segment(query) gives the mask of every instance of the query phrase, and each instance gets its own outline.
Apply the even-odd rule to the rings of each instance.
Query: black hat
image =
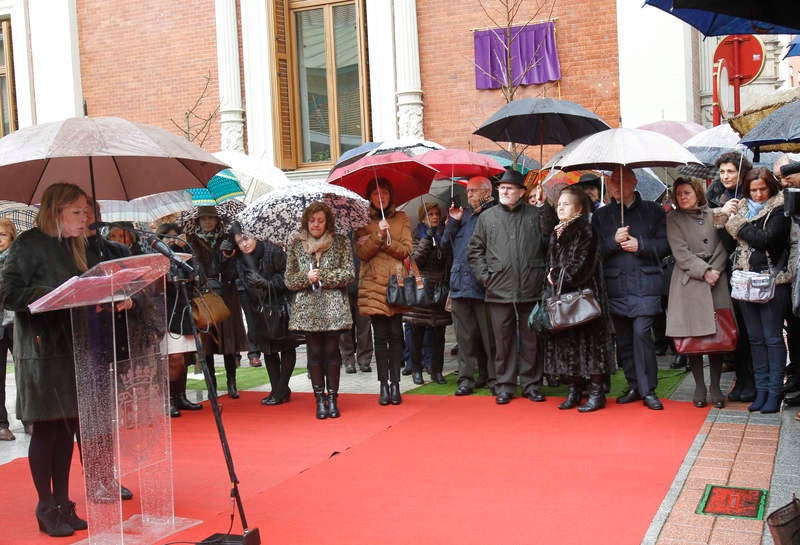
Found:
[[[215,206],[197,206],[197,217],[199,218],[205,216],[216,217],[218,218],[219,216]]]
[[[781,176],[788,176],[794,174],[800,173],[800,162],[790,162],[780,167]]]
[[[599,190],[601,187],[601,181],[600,177],[595,174],[591,173],[585,173],[581,175],[577,184],[584,186],[589,186],[597,188]]]
[[[500,184],[507,183],[514,184],[524,189],[525,187],[524,180],[524,176],[518,171],[508,166],[502,176],[498,182],[498,186]]]

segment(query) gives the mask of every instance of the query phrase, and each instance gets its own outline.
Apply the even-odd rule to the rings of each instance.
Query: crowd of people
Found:
[[[569,386],[559,410],[597,411],[606,407],[610,376],[620,366],[628,385],[616,404],[640,401],[647,409],[660,410],[656,340],[659,316],[666,314],[664,333],[668,339],[707,338],[719,332],[721,313],[733,314],[739,339],[734,349],[735,385],[726,397],[719,384],[726,357],[720,350],[689,353],[687,363],[695,381],[694,406],[724,407],[726,400],[747,402],[749,411],[778,412],[781,404],[800,405],[800,396],[784,397],[800,388],[800,320],[790,305],[792,284],[796,282],[800,228],[784,210],[783,188],[800,188],[800,163],[782,157],[772,170],[753,166],[740,153],[730,152],[716,160],[719,177],[708,188],[699,180],[681,176],[672,186],[669,205],[641,199],[633,170],[616,168],[603,185],[599,176],[585,175],[578,184],[563,188],[554,204],[547,201],[540,185],[527,188],[524,175],[510,168],[495,183],[480,175],[467,180],[465,206],[422,203],[414,230],[396,201],[390,180],[372,179],[364,192],[370,208],[370,222],[352,234],[336,233],[335,211],[320,201],[308,205],[287,248],[256,238],[238,222],[226,223],[214,207],[199,207],[191,224],[164,223],[156,231],[175,252],[191,251],[197,275],[189,279],[174,265],[168,276],[167,291],[170,415],[203,408],[186,397],[187,368],[198,361],[190,303],[178,283],[219,294],[231,315],[198,334],[215,395],[214,355],[223,356],[228,397],[238,399],[237,372],[244,351],[252,366],[260,366],[262,354],[272,391],[260,401],[266,407],[288,403],[298,344],[305,343],[317,419],[340,417],[340,371],[370,373],[375,358],[379,405],[400,405],[405,350],[413,383],[422,385],[425,366],[434,382],[443,384],[445,328],[452,323],[458,348],[457,397],[488,387],[498,405],[508,405],[518,392],[531,402],[545,402],[544,377],[555,377]],[[33,429],[28,459],[39,501],[35,512],[41,530],[51,536],[69,535],[86,527],[69,496],[69,470],[78,423],[70,321],[64,311],[31,315],[27,306],[71,277],[102,261],[145,251],[127,226],[102,242],[90,227],[101,210],[82,190],[71,184],[56,184],[45,190],[35,227],[18,235],[12,223],[0,219],[0,303],[4,309],[0,346],[4,372],[8,350],[13,348],[17,388],[17,416]],[[545,330],[532,327],[530,319],[546,303],[570,293],[590,293],[600,310],[589,322]],[[448,296],[424,305],[392,303],[386,294],[391,284],[410,274],[424,278],[428,288]],[[775,286],[773,296],[757,301],[731,297],[731,277],[737,270],[766,274]],[[0,407],[0,440],[13,440],[4,402]],[[710,383],[707,388],[703,366],[707,355]],[[664,274],[668,255],[674,265]]]

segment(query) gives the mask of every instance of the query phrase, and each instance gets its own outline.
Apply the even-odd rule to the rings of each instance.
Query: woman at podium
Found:
[[[87,527],[87,523],[76,515],[74,503],[69,499],[69,474],[78,422],[78,409],[70,316],[69,311],[63,310],[32,315],[28,310],[28,305],[69,279],[87,271],[86,241],[89,219],[87,195],[74,184],[58,183],[45,189],[34,228],[24,232],[14,241],[7,256],[0,286],[0,301],[4,307],[15,311],[13,352],[16,369],[18,418],[33,424],[28,459],[38,500],[35,513],[40,530],[52,537],[68,536]]]

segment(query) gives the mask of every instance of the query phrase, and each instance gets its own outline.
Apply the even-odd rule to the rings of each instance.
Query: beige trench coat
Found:
[[[716,330],[714,310],[732,308],[727,273],[728,254],[721,241],[719,230],[724,227],[725,215],[716,217],[712,209],[704,208],[699,210],[689,211],[676,210],[669,213],[666,220],[667,238],[676,263],[671,278],[667,312],[666,335],[672,337],[700,336],[713,334]],[[703,278],[708,268],[721,272],[720,277],[713,289]]]

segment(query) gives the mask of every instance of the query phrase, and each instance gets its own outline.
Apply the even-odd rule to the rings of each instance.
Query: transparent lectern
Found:
[[[162,255],[143,255],[100,263],[79,277],[74,277],[28,307],[34,313],[63,309],[71,310],[79,412],[80,439],[87,501],[88,538],[82,542],[92,545],[147,545],[201,522],[174,516],[173,475],[166,344],[165,275],[170,266],[169,260]],[[120,494],[120,482],[132,489],[141,512],[124,521]],[[129,300],[132,304],[128,310],[117,310],[119,303],[126,307]]]

